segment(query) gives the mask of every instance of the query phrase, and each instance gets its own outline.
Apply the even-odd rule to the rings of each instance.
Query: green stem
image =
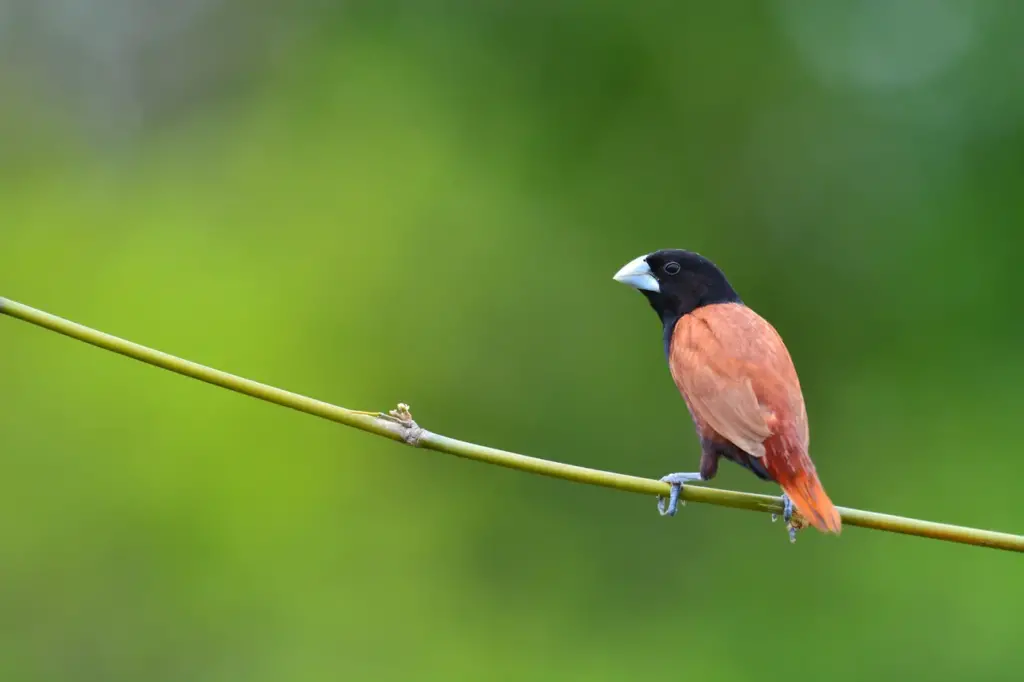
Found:
[[[351,410],[224,372],[189,361],[104,333],[7,299],[0,298],[0,313],[157,367],[259,399],[422,448],[541,475],[649,495],[668,495],[669,485],[656,480],[587,468],[523,455],[454,439],[423,430],[399,411],[396,417],[371,415]],[[973,545],[1020,552],[1024,552],[1024,536],[914,519],[854,509],[838,507],[844,524]],[[782,504],[779,497],[738,492],[699,486],[685,486],[681,497],[687,501],[771,513],[782,514]]]

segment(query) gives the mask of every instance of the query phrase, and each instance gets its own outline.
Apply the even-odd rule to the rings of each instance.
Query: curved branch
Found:
[[[528,456],[458,440],[424,430],[413,421],[407,406],[402,405],[388,414],[355,411],[224,372],[189,361],[104,333],[7,299],[0,298],[0,313],[157,367],[272,403],[303,412],[414,446],[536,474],[654,496],[669,494],[669,485],[656,480],[587,468]],[[854,509],[839,507],[843,523],[848,525],[1024,553],[1024,536],[951,525]],[[782,514],[782,503],[779,497],[738,492],[698,486],[684,486],[681,497],[687,501],[776,514]]]

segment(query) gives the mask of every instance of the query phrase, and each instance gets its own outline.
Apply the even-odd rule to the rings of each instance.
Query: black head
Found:
[[[722,272],[713,262],[695,253],[683,250],[665,249],[635,259],[621,268],[613,278],[617,281],[632,286],[644,294],[668,330],[683,316],[702,306],[719,303],[743,303]]]

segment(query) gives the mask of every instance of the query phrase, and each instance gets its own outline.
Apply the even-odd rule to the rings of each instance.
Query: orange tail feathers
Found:
[[[780,481],[780,485],[803,517],[821,532],[840,534],[842,525],[840,514],[829,498],[815,473],[811,472],[801,471],[788,480]]]

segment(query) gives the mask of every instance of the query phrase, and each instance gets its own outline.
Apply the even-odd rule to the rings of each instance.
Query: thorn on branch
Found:
[[[409,405],[404,403],[399,403],[396,408],[391,410],[386,414],[380,413],[379,418],[396,424],[401,427],[400,434],[405,443],[414,447],[418,446],[424,431],[413,419]]]

